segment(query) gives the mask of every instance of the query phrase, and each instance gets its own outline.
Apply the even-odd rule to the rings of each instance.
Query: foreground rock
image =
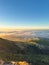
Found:
[[[25,62],[27,61],[21,61],[17,62],[12,62],[11,61],[12,65],[33,65],[30,63]]]
[[[0,65],[33,65],[30,63],[25,62],[27,61],[20,61],[14,62],[16,61],[7,62],[0,60]]]

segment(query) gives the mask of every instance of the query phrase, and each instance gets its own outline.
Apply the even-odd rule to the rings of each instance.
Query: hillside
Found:
[[[22,51],[23,52],[20,47],[17,47],[19,46],[15,44],[15,42],[7,40],[0,38],[0,58],[4,59],[5,60],[9,60],[14,59],[12,60],[16,59],[14,57],[17,53],[17,56],[20,52],[20,55]],[[12,56],[13,56],[13,57],[12,58]]]
[[[42,40],[44,40],[42,41],[44,42],[40,43],[41,41],[38,40],[38,41],[33,40],[36,42],[36,44],[33,44],[29,42],[28,43],[26,42],[15,42],[4,39],[0,38],[0,59],[2,59],[6,61],[26,61],[33,64],[33,65],[37,65],[35,64],[40,65],[38,64],[43,65],[47,65],[45,64],[49,65],[49,48],[48,43],[47,46],[44,44],[43,45],[41,44],[44,43],[45,40],[41,39]],[[48,48],[46,47],[48,46]],[[31,41],[32,41],[32,40],[31,39]],[[47,42],[48,42],[48,41],[47,40]],[[38,42],[39,43],[37,43],[37,42]]]

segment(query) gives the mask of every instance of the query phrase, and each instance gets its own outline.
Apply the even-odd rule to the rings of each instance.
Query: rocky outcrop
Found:
[[[6,62],[2,60],[0,60],[0,65],[32,65],[32,64],[25,61],[18,61],[14,62],[16,61]]]
[[[30,64],[25,61],[13,62],[14,61],[10,62],[14,65],[31,65],[31,62]]]
[[[4,61],[2,60],[0,60],[0,65],[3,65]]]

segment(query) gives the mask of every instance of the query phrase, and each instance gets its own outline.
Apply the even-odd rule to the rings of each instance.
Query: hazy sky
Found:
[[[20,28],[25,27],[30,27],[33,28],[31,27],[35,28],[33,27],[38,28],[44,28],[45,27],[46,28],[47,27],[48,29],[49,25],[49,0],[0,0],[0,27],[20,27],[18,28],[22,27]]]

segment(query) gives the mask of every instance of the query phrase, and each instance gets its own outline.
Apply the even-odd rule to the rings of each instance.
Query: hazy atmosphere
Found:
[[[0,65],[49,65],[49,0],[0,0]]]

